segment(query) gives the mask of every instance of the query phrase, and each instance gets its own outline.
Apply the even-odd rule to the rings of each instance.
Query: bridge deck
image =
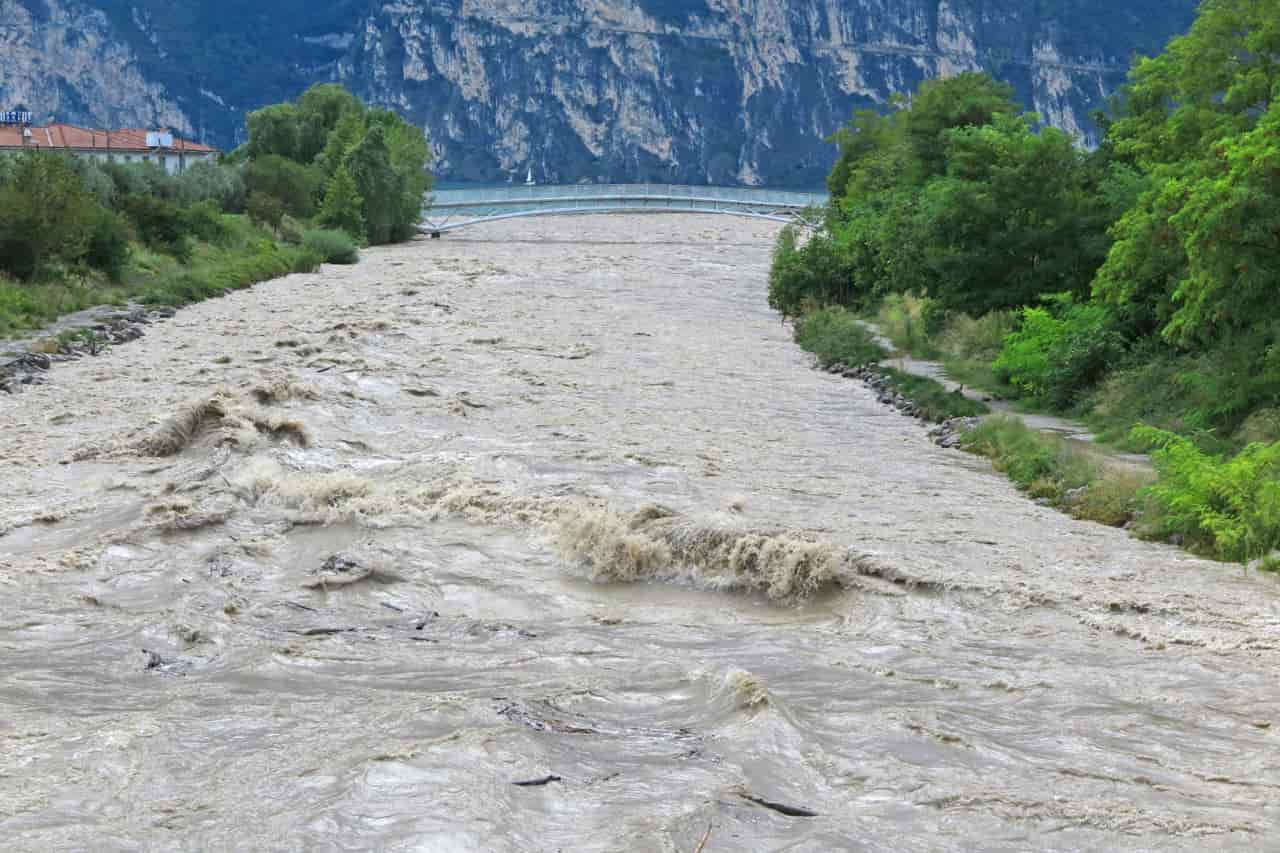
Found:
[[[622,185],[576,185],[518,186],[469,190],[448,190],[435,193],[424,210],[420,231],[436,235],[470,225],[515,217],[625,212],[674,213],[713,213],[788,221],[805,209],[826,204],[828,198],[822,194],[749,188],[644,184]]]

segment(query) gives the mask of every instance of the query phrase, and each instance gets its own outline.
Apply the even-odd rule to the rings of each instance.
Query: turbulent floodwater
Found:
[[[919,424],[880,407],[862,386],[812,370],[764,299],[773,226],[724,218],[601,217],[500,223],[401,248],[369,251],[361,265],[283,279],[185,310],[137,343],[54,370],[50,383],[0,403],[0,848],[7,850],[695,851],[838,850],[1262,850],[1280,845],[1280,597],[1275,582],[1067,518],[1023,499],[981,460],[931,446]],[[750,797],[817,813],[786,815]]]

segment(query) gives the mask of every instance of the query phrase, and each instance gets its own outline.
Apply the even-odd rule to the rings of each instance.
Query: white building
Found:
[[[196,162],[216,159],[219,151],[211,147],[178,139],[167,131],[149,131],[141,129],[102,130],[88,129],[65,124],[53,124],[46,126],[15,125],[0,126],[0,152],[39,150],[59,151],[114,162],[155,162],[171,174],[179,173]]]

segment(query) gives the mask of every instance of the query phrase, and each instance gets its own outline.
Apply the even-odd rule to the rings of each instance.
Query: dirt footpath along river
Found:
[[[1274,581],[1071,519],[1025,500],[983,460],[932,446],[923,426],[879,406],[865,387],[813,370],[764,300],[774,226],[725,217],[580,217],[509,222],[367,254],[361,265],[289,277],[185,310],[127,346],[54,369],[48,383],[0,400],[0,844],[7,851],[137,850],[694,851],[851,850],[1264,850],[1280,845],[1280,594]]]

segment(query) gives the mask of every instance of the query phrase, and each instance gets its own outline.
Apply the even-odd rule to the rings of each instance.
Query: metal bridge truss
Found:
[[[583,184],[560,186],[521,186],[495,189],[438,191],[428,201],[419,230],[434,237],[466,226],[520,217],[609,213],[698,213],[731,215],[778,221],[791,221],[808,209],[826,205],[826,195],[761,189],[644,184],[616,185]]]

